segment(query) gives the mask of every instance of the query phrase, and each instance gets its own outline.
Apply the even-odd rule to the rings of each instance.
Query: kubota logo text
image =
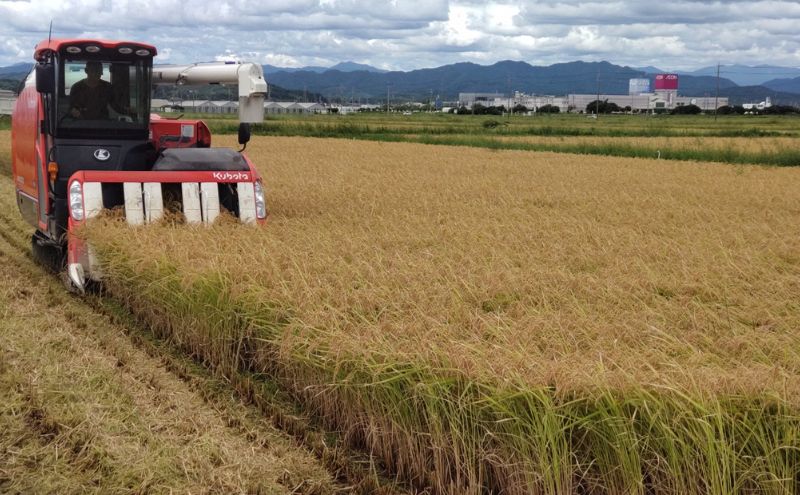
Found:
[[[248,173],[240,172],[214,172],[212,175],[213,178],[220,181],[249,181],[250,179]]]
[[[93,154],[95,158],[99,161],[106,161],[110,158],[111,154],[108,150],[104,149],[100,148],[102,149],[96,149]]]

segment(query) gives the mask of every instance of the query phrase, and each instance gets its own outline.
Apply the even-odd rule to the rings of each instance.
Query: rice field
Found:
[[[436,114],[415,114],[411,116],[379,114],[348,114],[350,115],[272,116],[264,123],[254,126],[254,134],[277,136],[329,137],[394,142],[409,142],[530,151],[545,151],[597,155],[657,159],[785,166],[800,166],[800,149],[796,146],[800,119],[795,116],[726,116],[715,119],[711,116],[680,116],[610,115],[591,120],[582,115],[498,116],[480,116]],[[236,123],[229,118],[211,117],[210,124],[215,133],[236,133]]]
[[[800,305],[796,296],[800,288],[800,170],[794,169],[346,140],[260,137],[249,143],[248,153],[264,175],[271,215],[266,228],[244,228],[225,221],[209,229],[162,225],[132,230],[114,218],[94,223],[86,232],[103,261],[109,290],[163,335],[224,373],[243,370],[275,379],[318,416],[388,465],[398,477],[435,493],[796,493],[800,484]],[[234,137],[216,138],[215,144],[235,147]]]
[[[727,151],[744,152],[766,155],[796,149],[800,141],[795,137],[709,137],[705,136],[675,137],[614,137],[592,136],[501,136],[496,138],[500,142],[551,145],[571,145],[616,146],[627,145],[643,148],[654,151],[662,150],[666,152],[671,150],[688,151],[703,149],[708,149],[723,153]]]

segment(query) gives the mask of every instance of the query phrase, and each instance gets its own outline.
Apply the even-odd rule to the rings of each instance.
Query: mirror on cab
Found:
[[[40,93],[55,93],[55,65],[51,63],[38,63],[35,68],[36,74],[36,90]]]

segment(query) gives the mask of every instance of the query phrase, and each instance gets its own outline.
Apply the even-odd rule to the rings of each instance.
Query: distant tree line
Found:
[[[504,105],[496,106],[485,106],[479,103],[474,103],[471,108],[463,106],[451,111],[460,115],[502,115],[508,112]],[[548,104],[533,109],[521,104],[517,104],[510,110],[514,114],[527,114],[531,112],[542,113],[559,113],[561,109],[557,106]]]
[[[0,89],[7,90],[17,93],[20,86],[21,82],[20,80],[13,79],[9,79],[0,79]]]
[[[771,115],[783,115],[800,114],[800,108],[788,105],[773,105],[773,106],[761,109],[754,108],[750,109],[746,109],[740,105],[736,105],[734,106],[723,106],[717,109],[717,114],[722,115],[742,115],[746,114]]]
[[[723,106],[718,108],[717,115],[742,115],[746,114],[769,115],[779,115],[800,114],[800,108],[787,105],[774,105],[770,107],[762,109],[746,109],[740,105],[734,106]],[[605,100],[594,100],[587,105],[585,109],[585,113],[592,114],[597,113],[604,114],[630,112],[631,106],[622,107],[612,102]],[[680,105],[668,111],[671,115],[695,115],[703,113],[711,114],[715,113],[713,109],[705,111],[698,106],[693,104],[687,105]],[[667,112],[665,109],[661,111]]]

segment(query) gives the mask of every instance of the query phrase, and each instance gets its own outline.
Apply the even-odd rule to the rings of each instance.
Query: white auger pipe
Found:
[[[239,121],[245,123],[258,123],[264,120],[264,102],[268,87],[263,75],[263,70],[259,64],[251,63],[234,63],[212,62],[183,65],[158,65],[153,67],[153,83],[161,85],[234,84],[238,84],[239,106]]]

